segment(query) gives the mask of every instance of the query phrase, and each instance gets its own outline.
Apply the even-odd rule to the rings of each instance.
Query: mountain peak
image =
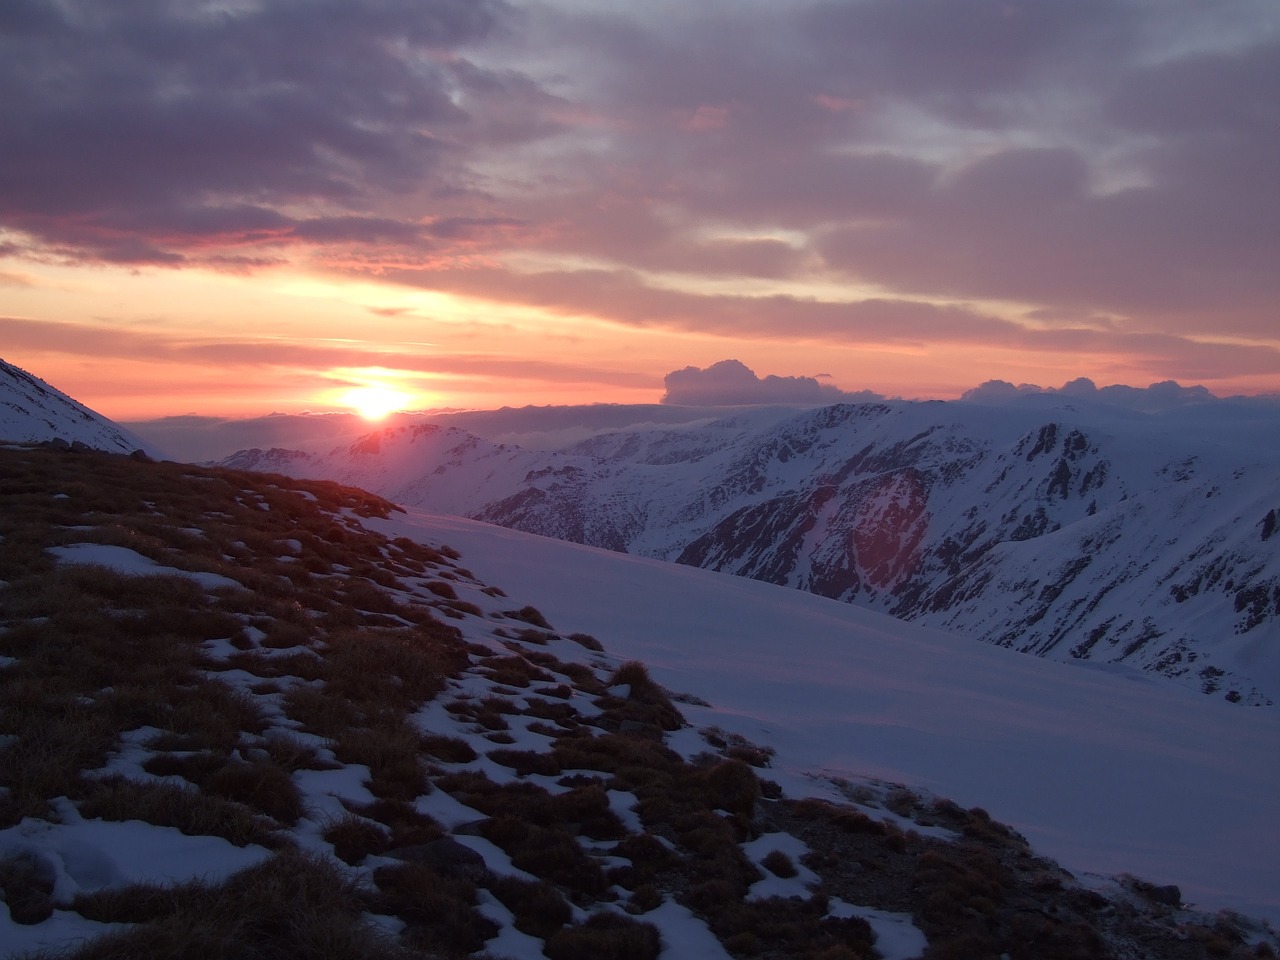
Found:
[[[23,442],[63,442],[69,445],[77,444],[108,452],[125,453],[147,448],[144,442],[106,418],[24,370],[0,359],[0,441]]]

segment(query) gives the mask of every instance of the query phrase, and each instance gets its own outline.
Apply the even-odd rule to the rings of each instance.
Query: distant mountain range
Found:
[[[431,512],[474,518],[541,535],[722,571],[801,589],[1031,654],[1098,665],[1125,664],[1245,705],[1273,705],[1280,697],[1280,421],[1275,404],[1206,400],[1151,414],[1064,396],[1031,395],[1008,403],[891,401],[800,410],[772,407],[688,411],[613,407],[490,412],[428,420],[400,419],[396,425],[319,449],[246,449],[220,462],[228,466],[340,481]],[[25,371],[0,360],[0,440],[61,442],[120,453],[147,448],[142,440]],[[586,437],[552,450],[485,439],[473,430],[498,438]]]
[[[717,420],[623,428],[554,450],[530,450],[431,422],[403,423],[328,450],[245,450],[221,462],[228,466],[341,481],[432,512],[461,515],[551,537],[718,570],[802,589],[1036,655],[1099,664],[1128,664],[1243,704],[1270,705],[1280,696],[1280,424],[1274,406],[1212,401],[1154,415],[1041,394],[1010,403],[896,401],[791,411],[739,409]]]

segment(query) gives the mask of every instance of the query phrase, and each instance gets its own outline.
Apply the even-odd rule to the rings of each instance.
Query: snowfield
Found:
[[[467,520],[412,512],[406,516],[368,524],[390,535],[451,544],[480,579],[535,602],[559,629],[597,634],[612,655],[643,660],[667,689],[694,694],[711,705],[680,704],[693,726],[716,725],[778,750],[769,773],[790,795],[835,795],[834,781],[876,778],[946,795],[964,806],[981,806],[1025,835],[1037,849],[1080,876],[1104,877],[1127,871],[1154,883],[1180,885],[1185,899],[1203,909],[1230,908],[1280,923],[1280,719],[1275,713],[1209,699],[1122,666],[1057,663],[983,645],[783,587],[542,538]]]

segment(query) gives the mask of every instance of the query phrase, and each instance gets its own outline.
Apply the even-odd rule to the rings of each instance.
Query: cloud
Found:
[[[457,170],[451,133],[469,122],[455,100],[459,86],[476,86],[478,70],[455,70],[455,47],[483,38],[502,14],[502,4],[488,0],[333,0],[207,6],[171,0],[120,0],[104,6],[89,0],[23,0],[0,33],[0,221],[69,257],[136,263],[181,263],[199,254],[201,245],[250,246],[291,237],[321,241],[416,243],[415,216],[379,217],[398,198],[448,186]]]
[[[697,225],[794,233],[790,276],[802,276],[815,257],[849,283],[878,283],[890,298],[951,297],[1111,314],[1143,332],[1215,330],[1253,338],[1270,337],[1280,278],[1267,264],[1280,261],[1280,203],[1269,158],[1280,152],[1280,101],[1268,94],[1280,81],[1280,37],[1275,19],[1260,2],[1212,10],[1185,1],[1154,8],[1117,0],[1062,5],[988,0],[832,0],[727,16],[719,4],[665,21],[591,14],[561,26],[561,39],[537,32],[549,58],[565,57],[593,114],[612,120],[593,150],[574,156],[574,182],[543,201],[560,204],[570,228],[549,240],[649,269],[680,269],[682,241],[710,242]],[[724,122],[689,131],[688,117],[713,114]]]
[[[1174,381],[1162,381],[1143,388],[1121,385],[1112,385],[1100,388],[1089,378],[1078,378],[1056,389],[1030,384],[1014,385],[1005,381],[992,380],[966,392],[961,397],[962,401],[986,404],[1002,404],[1021,401],[1028,397],[1041,396],[1060,396],[1073,400],[1112,406],[1144,413],[1158,413],[1222,401],[1203,386],[1197,385],[1185,387]]]
[[[738,360],[726,359],[703,369],[692,366],[669,373],[665,378],[666,391],[661,400],[663,404],[691,406],[727,406],[761,404],[805,404],[818,405],[845,402],[859,402],[885,399],[880,395],[867,391],[849,393],[811,377],[780,376],[771,375],[761,378]]]
[[[590,384],[619,387],[656,389],[658,378],[642,373],[568,361],[507,356],[487,351],[468,354],[442,353],[421,342],[345,340],[297,337],[253,338],[201,338],[135,329],[123,329],[105,324],[48,323],[22,318],[0,316],[0,341],[10,350],[36,353],[64,351],[68,342],[99,360],[159,361],[167,365],[184,364],[212,369],[256,371],[258,377],[264,367],[298,371],[314,382],[331,377],[334,370],[378,367],[405,373]]]
[[[623,323],[735,337],[901,345],[966,344],[1092,357],[1131,349],[1157,378],[1279,372],[1274,307],[1280,297],[1280,199],[1273,162],[1280,148],[1280,32],[1271,1],[1134,0],[802,0],[796,3],[613,4],[560,0],[266,0],[249,4],[168,0],[11,0],[0,5],[0,258],[254,272],[287,262]]]
[[[532,301],[568,314],[589,315],[640,328],[660,328],[735,339],[804,341],[839,346],[886,344],[910,349],[951,345],[1023,350],[1055,356],[1122,357],[1154,376],[1211,379],[1239,374],[1280,374],[1280,350],[1266,343],[1214,342],[1208,337],[1132,330],[1127,325],[1075,318],[1053,323],[1033,318],[1026,323],[955,304],[941,304],[903,298],[866,298],[840,302],[788,295],[747,296],[656,287],[635,271],[581,270],[521,274],[494,268],[427,270],[386,269],[384,279],[498,302],[521,303]]]

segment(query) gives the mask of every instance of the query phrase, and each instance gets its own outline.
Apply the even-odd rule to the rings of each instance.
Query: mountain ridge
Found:
[[[77,444],[110,452],[129,453],[138,450],[154,453],[143,440],[30,373],[0,359],[0,439],[19,442],[56,442],[70,445]]]
[[[1251,417],[1177,411],[1158,416],[1038,397],[1034,403],[998,406],[954,402],[845,404],[799,412],[783,419],[740,411],[714,423],[610,432],[552,451],[531,451],[430,422],[389,428],[326,452],[249,450],[222,461],[227,466],[333,479],[374,490],[398,502],[581,543],[714,569],[802,589],[1036,655],[1133,666],[1244,704],[1273,707],[1280,694],[1280,538],[1273,536],[1280,484],[1280,419],[1264,410]]]

